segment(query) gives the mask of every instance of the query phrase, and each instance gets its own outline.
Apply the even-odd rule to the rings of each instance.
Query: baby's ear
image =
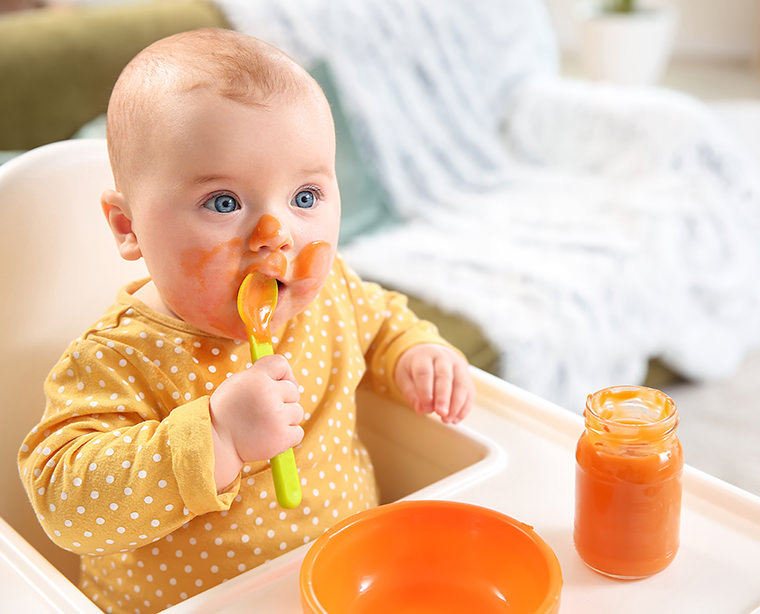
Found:
[[[132,228],[132,219],[123,194],[115,190],[109,189],[104,191],[101,197],[101,206],[107,221],[116,240],[118,250],[122,258],[130,261],[137,260],[142,256],[137,239]]]

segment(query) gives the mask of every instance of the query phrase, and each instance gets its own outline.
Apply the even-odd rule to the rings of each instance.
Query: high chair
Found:
[[[100,207],[101,191],[114,186],[104,139],[63,141],[43,146],[0,166],[0,204],[6,231],[0,250],[2,265],[2,366],[0,376],[8,411],[0,439],[2,494],[0,498],[0,545],[4,536],[2,519],[8,522],[35,550],[47,560],[30,561],[31,566],[44,567],[51,563],[74,583],[78,575],[78,557],[55,546],[43,532],[29,503],[18,474],[16,457],[23,438],[40,419],[44,409],[43,380],[68,345],[114,301],[116,291],[127,282],[148,275],[142,261],[128,263],[120,258]],[[391,402],[383,401],[364,389],[358,396],[358,432],[372,457],[383,503],[410,496],[438,498],[491,474],[504,464],[504,453],[494,442],[461,426],[455,428]],[[3,551],[0,547],[0,595],[2,591]],[[83,606],[71,611],[90,611]]]
[[[104,138],[56,142],[30,151],[0,166],[0,207],[3,223],[3,239],[0,243],[0,260],[2,273],[0,384],[5,404],[4,423],[0,433],[0,515],[52,564],[74,582],[78,574],[78,557],[55,546],[40,528],[19,478],[16,457],[23,438],[38,421],[44,409],[43,380],[70,342],[98,317],[113,300],[119,287],[128,281],[148,275],[142,263],[121,260],[100,207],[100,193],[114,186]]]

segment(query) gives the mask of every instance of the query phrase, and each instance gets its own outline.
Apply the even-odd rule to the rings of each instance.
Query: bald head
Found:
[[[307,97],[320,99],[327,105],[320,88],[307,72],[284,53],[266,42],[230,30],[205,29],[177,34],[157,41],[142,51],[125,67],[115,85],[110,98],[107,115],[108,150],[117,190],[127,191],[131,182],[139,176],[140,163],[149,163],[143,155],[152,135],[163,126],[181,120],[183,95],[202,88],[239,103],[264,107],[279,102]]]

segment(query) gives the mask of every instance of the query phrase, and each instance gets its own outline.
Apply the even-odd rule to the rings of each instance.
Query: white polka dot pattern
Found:
[[[278,507],[267,462],[245,465],[238,478],[224,493],[215,493],[208,397],[227,376],[250,365],[247,344],[205,335],[183,323],[157,314],[130,296],[143,282],[128,285],[100,321],[71,345],[46,382],[47,407],[42,421],[26,438],[19,457],[22,477],[43,527],[57,544],[82,555],[82,590],[106,612],[154,613],[316,538],[336,521],[378,502],[370,459],[356,434],[355,391],[362,377],[378,391],[398,394],[389,378],[399,354],[416,343],[441,342],[433,326],[417,320],[405,305],[404,297],[361,280],[338,258],[318,298],[273,338],[275,351],[287,357],[302,389],[305,438],[295,451],[303,493],[303,504],[289,511]]]

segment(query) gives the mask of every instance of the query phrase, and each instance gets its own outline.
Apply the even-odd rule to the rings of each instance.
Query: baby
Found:
[[[203,30],[171,36],[148,47],[126,67],[115,86],[108,107],[107,132],[115,189],[103,192],[102,207],[123,259],[144,259],[151,277],[125,286],[105,314],[68,348],[45,382],[47,403],[43,419],[24,440],[19,457],[21,476],[43,527],[57,544],[82,556],[80,588],[106,612],[156,612],[312,540],[340,519],[378,503],[371,461],[356,433],[355,391],[360,383],[454,424],[469,412],[475,394],[465,359],[442,340],[432,325],[418,319],[407,309],[404,297],[360,280],[336,253],[341,201],[335,175],[335,139],[330,107],[317,83],[285,54],[261,41],[227,30]],[[243,278],[252,271],[276,279],[280,295],[270,323],[275,353],[251,364],[246,332],[236,310],[236,295]],[[294,446],[303,497],[300,506],[286,510],[277,505],[268,459]]]

